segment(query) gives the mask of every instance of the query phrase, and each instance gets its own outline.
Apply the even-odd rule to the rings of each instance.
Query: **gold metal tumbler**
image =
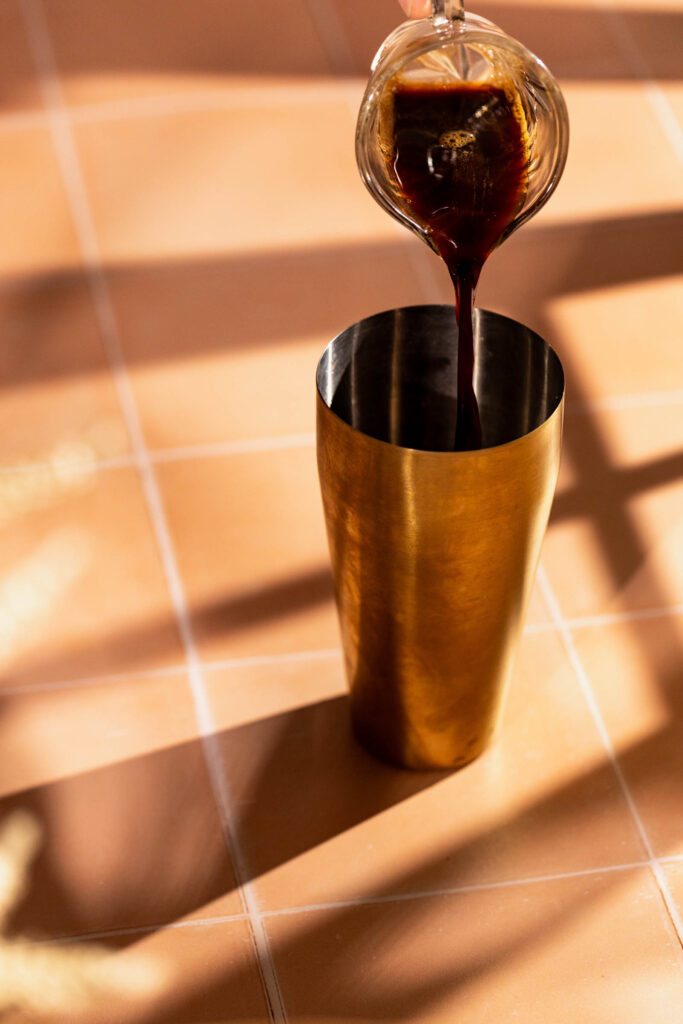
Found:
[[[481,754],[493,734],[518,643],[552,501],[559,465],[565,378],[557,355],[537,334],[511,319],[479,309],[475,314],[475,388],[481,413],[484,448],[476,451],[452,452],[458,334],[452,306],[415,306],[378,314],[350,327],[330,343],[317,366],[317,427],[318,467],[350,693],[352,723],[360,742],[383,760],[412,769],[456,768]]]

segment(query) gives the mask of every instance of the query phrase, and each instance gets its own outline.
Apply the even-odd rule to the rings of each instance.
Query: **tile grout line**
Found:
[[[315,433],[280,435],[231,441],[220,441],[156,449],[146,449],[149,461],[153,464],[160,464],[256,453],[266,453],[315,446]],[[0,466],[0,478],[16,474],[55,472],[80,474],[136,467],[136,455],[133,453],[99,459],[95,456],[58,461],[50,459],[32,462]]]
[[[131,682],[137,679],[154,679],[187,674],[188,667],[186,663],[148,669],[143,668],[105,675],[85,677],[68,680],[41,681],[6,687],[0,686],[0,698],[27,694],[112,685],[123,682]],[[342,654],[341,648],[324,649],[292,652],[272,655],[255,655],[209,661],[198,661],[198,669],[202,673],[261,666],[291,664],[341,658]]]
[[[352,78],[342,81],[337,78],[322,78],[313,82],[316,88],[312,89],[310,80],[298,85],[277,83],[246,90],[237,86],[221,91],[211,89],[145,96],[134,96],[124,99],[91,101],[83,103],[64,103],[71,122],[77,124],[102,124],[112,121],[143,119],[213,111],[229,111],[239,109],[271,109],[275,106],[301,105],[305,107],[328,104],[350,90],[357,93],[359,85]],[[0,112],[0,133],[35,129],[45,123],[44,111],[29,109]]]
[[[216,801],[228,852],[234,864],[242,903],[248,917],[256,959],[272,1021],[276,1024],[284,1024],[286,1017],[269,941],[248,873],[233,812],[209,702],[202,678],[180,575],[158,485],[145,443],[132,389],[121,350],[113,311],[102,267],[81,169],[61,92],[56,65],[41,0],[20,0],[27,38],[35,61],[53,142],[86,269],[101,332],[133,450],[187,662],[187,672],[208,773]]]
[[[202,663],[202,667],[207,671],[221,671],[239,668],[273,665],[295,664],[303,662],[312,662],[326,660],[340,659],[343,655],[342,649],[338,647],[315,650],[309,650],[281,653],[283,654],[245,656],[234,658],[218,659],[214,661]]]
[[[118,469],[131,468],[136,465],[134,454],[128,454],[114,457],[98,459],[97,457],[89,458],[88,457],[58,461],[50,459],[32,462],[0,466],[0,479],[9,477],[13,475],[24,475],[52,473],[63,477],[69,474],[85,476],[95,472],[105,472]]]
[[[97,686],[113,685],[137,679],[151,679],[185,674],[188,670],[187,663],[149,669],[141,668],[113,674],[70,679],[29,682],[7,687],[0,686],[0,698],[36,693]],[[332,648],[293,651],[276,654],[255,654],[199,662],[198,667],[201,673],[209,673],[255,667],[304,663],[343,657],[342,648]],[[659,608],[650,608],[565,619],[564,624],[570,631],[599,628],[615,625],[683,616],[683,603]],[[530,623],[523,627],[523,636],[534,636],[551,633],[561,634],[561,628],[553,621]]]
[[[145,96],[133,96],[126,99],[102,100],[69,105],[69,114],[73,122],[84,124],[120,120],[172,116],[180,114],[251,109],[272,109],[274,105],[278,107],[299,104],[309,107],[328,103],[338,95],[340,84],[336,79],[328,80],[322,77],[315,82],[315,88],[311,89],[308,81],[300,85],[278,82],[273,85],[243,88],[239,86],[228,87],[223,91],[211,89]],[[2,126],[2,115],[0,115],[0,129]]]
[[[632,33],[623,18],[623,14],[614,6],[614,0],[593,0],[623,55],[641,81],[646,98],[660,127],[679,162],[683,163],[683,133],[670,103],[658,82],[654,79],[651,68]]]
[[[565,414],[574,416],[590,415],[596,412],[620,411],[643,408],[664,408],[676,405],[683,404],[683,389],[676,389],[666,390],[654,390],[650,392],[617,395],[579,401],[572,401],[565,403]]]
[[[89,687],[109,686],[141,679],[153,679],[187,674],[187,664],[169,666],[164,668],[144,669],[132,669],[127,672],[114,673],[106,675],[85,677],[68,680],[42,681],[33,683],[19,684],[8,687],[0,687],[0,700],[5,697],[54,692],[73,689],[85,689]]]
[[[533,876],[517,879],[510,879],[494,882],[475,883],[429,890],[362,897],[277,909],[263,912],[266,917],[289,916],[302,913],[406,902],[483,892],[491,892],[499,890],[566,880],[596,876],[651,867],[650,861],[636,861],[627,863]]]
[[[316,438],[314,431],[229,440],[204,442],[153,449],[146,448],[151,464],[162,464],[199,459],[209,459],[256,453],[267,453],[315,446]],[[101,458],[95,456],[64,460],[44,459],[31,462],[0,465],[0,479],[15,474],[28,474],[42,472],[63,472],[84,473],[130,468],[136,465],[135,453]],[[566,415],[577,416],[590,415],[597,411],[618,411],[634,409],[657,409],[683,405],[683,389],[616,396],[571,404],[566,407]],[[435,281],[433,267],[427,273],[413,250],[409,255],[417,263],[415,268],[424,291],[430,281]],[[397,230],[404,234],[404,230],[397,224]]]
[[[255,453],[266,453],[315,446],[316,437],[314,432],[297,433],[203,442],[146,450],[152,464],[161,464],[198,459],[208,459]],[[597,411],[621,411],[633,409],[657,409],[683,405],[683,389],[667,390],[611,396],[600,399],[569,403],[566,407],[566,415],[577,416],[590,415]],[[94,456],[65,460],[45,459],[22,463],[0,465],[0,478],[16,474],[56,471],[82,473],[130,468],[137,464],[133,453],[101,458]],[[435,278],[432,267],[427,273],[414,250],[408,254],[414,259],[416,273],[424,291]],[[404,236],[405,230],[397,224],[397,230]]]
[[[666,607],[634,609],[621,612],[607,613],[568,619],[563,619],[564,624],[571,630],[623,624],[631,622],[643,621],[667,617],[673,617],[683,614],[683,604],[677,604]]]
[[[361,896],[357,897],[262,911],[262,917],[270,918],[318,912],[421,900],[499,890],[616,873],[651,868],[650,860],[643,860],[554,873],[497,881],[477,883],[419,891]],[[87,941],[93,941],[138,934],[147,934],[166,929],[177,930],[218,926],[248,919],[247,913],[210,916],[178,921],[111,929],[99,932],[77,934],[42,940],[37,944],[48,946]],[[683,864],[683,854],[660,858],[662,863]]]
[[[315,433],[301,433],[288,435],[278,435],[260,438],[251,438],[233,441],[215,442],[158,449],[149,453],[153,463],[165,463],[197,458],[210,458],[231,455],[249,454],[256,452],[269,452],[315,446],[316,440]]]
[[[551,615],[558,628],[568,659],[573,670],[627,805],[633,821],[649,860],[649,864],[669,918],[679,942],[683,947],[683,922],[672,896],[660,862],[655,855],[633,796],[623,772],[587,674],[579,657],[567,622],[563,619],[561,610],[543,565],[541,564],[538,571],[538,580]]]
[[[224,925],[240,921],[248,922],[248,916],[246,912],[230,915],[218,915],[213,918],[198,918],[145,925],[116,928],[95,932],[88,932],[45,939],[35,941],[35,946],[58,946],[73,943],[104,941],[121,937],[150,934],[168,930],[177,930]]]
[[[347,33],[344,29],[332,0],[305,0],[305,4],[321,45],[323,52],[330,64],[332,72],[338,74],[355,73],[356,69],[354,57]]]
[[[658,859],[661,864],[683,864],[683,853],[679,854],[675,854],[660,856]]]

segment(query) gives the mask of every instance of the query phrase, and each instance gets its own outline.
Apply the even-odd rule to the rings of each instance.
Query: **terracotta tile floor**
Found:
[[[562,81],[572,118],[572,146],[565,179],[539,217],[497,251],[483,275],[478,302],[529,323],[560,352],[568,376],[564,460],[541,566],[500,732],[487,754],[459,773],[405,773],[377,763],[350,736],[342,661],[314,460],[314,366],[328,339],[362,316],[401,304],[452,300],[443,271],[418,241],[404,234],[373,203],[357,177],[353,155],[354,119],[372,53],[401,15],[396,0],[4,0],[0,6],[0,826],[25,807],[43,826],[41,845],[7,936],[29,936],[44,956],[83,950],[89,941],[108,949],[111,979],[136,970],[139,991],[126,996],[124,982],[94,1008],[54,1008],[42,1015],[13,1005],[5,1021],[26,1024],[673,1024],[683,1007],[683,374],[679,340],[682,315],[681,0],[483,0],[474,7],[537,50]],[[56,994],[49,979],[36,983],[35,1001],[45,1008]]]

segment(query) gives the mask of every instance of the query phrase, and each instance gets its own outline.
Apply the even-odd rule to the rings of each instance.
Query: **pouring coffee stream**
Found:
[[[472,316],[474,293],[484,262],[503,235],[522,204],[525,192],[528,168],[528,148],[526,133],[513,100],[500,85],[459,82],[452,84],[395,84],[392,93],[392,114],[391,169],[406,204],[427,229],[432,244],[447,265],[454,287],[458,328],[456,449],[481,448],[481,429],[478,407],[473,385],[474,359]]]
[[[474,385],[475,349],[472,328],[474,293],[483,265],[493,249],[543,205],[556,186],[566,161],[568,129],[566,109],[558,85],[543,64],[519,43],[486,20],[465,12],[462,0],[433,0],[431,18],[401,25],[388,37],[376,56],[358,120],[356,149],[359,168],[369,190],[389,213],[417,233],[444,260],[453,282],[458,333],[455,416],[452,449],[464,450],[482,447],[482,430]]]

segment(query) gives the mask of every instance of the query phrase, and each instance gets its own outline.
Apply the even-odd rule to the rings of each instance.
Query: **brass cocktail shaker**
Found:
[[[326,348],[317,370],[318,465],[355,731],[362,743],[384,760],[413,769],[453,768],[466,764],[484,750],[494,731],[521,631],[558,474],[565,380],[558,356],[537,334],[513,320],[487,311],[475,310],[476,391],[484,427],[482,450],[448,452],[456,391],[457,329],[451,306],[417,306],[389,311],[363,320],[343,332]]]

